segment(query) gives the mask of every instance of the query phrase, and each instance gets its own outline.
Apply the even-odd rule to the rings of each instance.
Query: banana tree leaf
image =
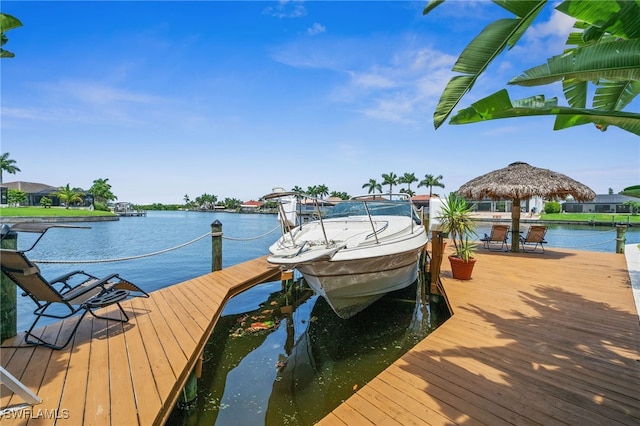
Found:
[[[593,108],[601,110],[622,110],[632,101],[640,94],[640,81],[607,82],[606,81],[600,83],[596,90],[593,101]]]
[[[617,111],[605,111],[557,106],[557,98],[546,100],[543,95],[531,97],[511,102],[507,91],[503,89],[473,104],[468,108],[461,110],[450,119],[450,124],[466,124],[497,119],[530,116],[556,116],[556,123],[553,130],[558,130],[582,124],[593,123],[600,129],[606,130],[607,126],[612,125],[640,136],[640,114],[628,113]]]
[[[439,5],[443,3],[444,3],[445,0],[430,0],[428,4],[425,7],[423,11],[423,15],[427,15],[430,11],[434,9]]]
[[[637,19],[640,14],[640,1],[636,0],[632,1],[604,1],[582,0],[574,0],[572,1],[564,1],[556,7],[557,10],[577,19],[599,27],[603,31],[607,32],[619,38],[628,39],[640,38],[640,20]]]
[[[513,47],[541,10],[547,0],[528,1],[524,2],[519,0],[505,0],[496,2],[506,9],[514,13],[518,13],[517,18],[498,20],[487,25],[475,39],[463,50],[452,70],[468,75],[453,77],[443,92],[440,99],[434,115],[434,124],[436,129],[441,126],[462,98],[473,86],[478,77],[497,56],[507,47]],[[425,9],[427,13],[442,2],[430,2]]]
[[[601,43],[577,48],[564,55],[555,56],[547,60],[546,64],[537,66],[526,71],[521,75],[509,81],[508,84],[526,86],[535,86],[549,84],[567,78],[588,81],[595,81],[602,79],[617,81],[640,80],[640,39],[634,40],[623,40],[607,43]]]
[[[566,79],[562,81],[563,91],[568,102],[571,107],[576,108],[586,108],[587,94],[588,86],[588,82],[574,79]]]

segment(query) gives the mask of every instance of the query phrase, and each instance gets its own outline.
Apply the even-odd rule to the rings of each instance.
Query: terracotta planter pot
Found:
[[[448,257],[450,262],[453,278],[463,280],[470,280],[476,259],[470,258],[468,262],[452,255]]]

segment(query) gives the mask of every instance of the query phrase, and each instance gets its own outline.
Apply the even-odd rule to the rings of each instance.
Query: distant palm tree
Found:
[[[296,185],[297,186],[295,186],[290,190],[293,192],[303,193],[305,191],[302,188]]]
[[[400,188],[400,193],[404,193],[409,195],[411,197],[415,196],[415,192],[412,190],[406,188],[402,188],[401,190]]]
[[[8,173],[13,174],[22,170],[15,166],[16,161],[9,158],[10,152],[5,152],[0,157],[0,184],[3,183],[3,171]]]
[[[327,195],[329,194],[329,190],[327,186],[323,184],[316,186],[317,195],[322,199]]]
[[[346,192],[332,191],[330,194],[330,196],[335,198],[339,198],[343,200],[347,200],[350,198],[352,198]]]
[[[51,194],[51,195],[59,198],[60,200],[65,202],[65,208],[69,209],[70,204],[76,202],[82,202],[84,194],[76,189],[78,188],[71,189],[69,183],[65,187],[61,187],[58,191]]]
[[[404,173],[404,175],[398,179],[398,183],[400,184],[405,183],[407,184],[407,193],[413,193],[413,191],[411,191],[410,184],[414,182],[418,182],[418,180],[415,175],[414,173]]]
[[[313,197],[317,197],[318,195],[318,187],[314,185],[315,186],[308,186],[306,193],[311,196]]]
[[[390,174],[384,174],[383,172],[382,176],[383,180],[382,185],[389,185],[389,193],[393,193],[393,186],[398,184],[398,176],[393,172],[388,173]]]
[[[429,195],[431,198],[433,194],[432,189],[435,186],[443,188],[445,188],[445,185],[439,181],[444,177],[442,175],[438,175],[437,177],[432,176],[434,175],[426,174],[424,179],[418,184],[418,187],[429,187]]]
[[[382,193],[382,186],[374,179],[369,179],[369,182],[362,185],[362,188],[368,188],[368,192],[369,194],[374,193],[374,195],[376,191]]]

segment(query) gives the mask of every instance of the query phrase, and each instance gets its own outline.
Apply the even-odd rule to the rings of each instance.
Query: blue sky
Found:
[[[426,17],[421,14],[426,2],[229,1],[165,2],[58,2],[2,1],[2,11],[21,19],[23,27],[9,31],[7,48],[17,57],[1,60],[2,152],[8,152],[22,172],[4,175],[4,182],[18,180],[89,189],[94,179],[107,178],[119,200],[137,203],[182,203],[185,193],[192,199],[207,192],[223,198],[256,199],[277,187],[322,185],[354,195],[363,193],[362,185],[372,178],[382,182],[382,173],[443,175],[444,195],[475,177],[518,160],[566,174],[602,193],[640,183],[640,138],[612,127],[604,134],[589,126],[553,132],[553,118],[513,119],[434,129],[432,115],[453,64],[463,47],[489,22],[509,15],[490,1],[448,1]],[[499,57],[459,105],[458,109],[503,87],[510,78],[560,52],[573,22],[549,7],[517,47]],[[559,84],[526,89],[509,88],[513,99],[540,94],[562,97]],[[630,110],[639,110],[637,101]]]

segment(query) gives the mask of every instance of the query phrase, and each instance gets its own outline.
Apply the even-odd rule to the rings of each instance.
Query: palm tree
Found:
[[[432,176],[434,175],[426,174],[424,179],[423,180],[419,182],[418,187],[429,187],[429,197],[431,198],[433,194],[432,190],[434,186],[445,188],[445,185],[439,181],[444,177],[442,175],[438,175],[437,177]]]
[[[640,114],[621,111],[640,94],[640,57],[637,53],[640,37],[637,25],[640,20],[640,5],[638,1],[617,1],[563,0],[555,9],[577,20],[574,26],[575,31],[569,34],[564,51],[558,55],[512,79],[507,83],[523,86],[539,86],[561,81],[565,98],[569,106],[558,106],[556,98],[547,99],[542,95],[512,101],[505,88],[459,111],[450,119],[450,124],[463,124],[501,118],[544,115],[556,115],[554,130],[590,123],[603,132],[610,124],[640,136]],[[464,95],[469,92],[479,77],[503,50],[512,48],[529,27],[533,25],[543,8],[549,3],[545,0],[526,1],[505,0],[495,3],[515,16],[511,18],[502,18],[488,25],[462,51],[452,70],[463,74],[452,77],[445,88],[434,113],[434,125],[436,129],[447,119]],[[424,10],[425,15],[441,4],[444,0],[430,0]],[[587,108],[587,97],[593,92],[592,108]],[[590,82],[595,85],[595,90],[589,87]]]
[[[78,188],[71,189],[69,183],[64,187],[60,187],[58,191],[51,194],[51,195],[59,198],[60,200],[65,202],[65,208],[69,209],[70,204],[76,202],[82,202],[83,200],[84,193],[76,189]]]
[[[374,179],[369,179],[369,182],[362,185],[362,188],[368,188],[368,192],[369,194],[374,193],[374,195],[376,191],[382,193],[382,186]]]
[[[303,193],[304,191],[301,187],[296,185],[297,186],[294,186],[291,190],[292,192]]]
[[[6,31],[17,28],[22,26],[22,23],[16,18],[11,15],[2,13],[0,11],[0,21],[1,23],[0,34],[2,41],[2,47],[8,40],[8,39],[5,33]],[[0,58],[11,58],[15,57],[15,54],[0,47]]]
[[[5,152],[0,157],[0,184],[3,183],[3,171],[8,173],[13,174],[22,170],[15,166],[16,161],[9,158],[10,152]]]
[[[398,179],[398,183],[400,184],[405,183],[407,184],[407,189],[406,193],[412,194],[413,192],[410,187],[411,183],[415,182],[419,182],[414,173],[404,173],[404,175]]]
[[[317,195],[316,193],[316,195],[323,199],[323,197],[329,194],[329,190],[327,186],[323,184],[316,186]]]
[[[389,185],[389,193],[393,193],[393,185],[397,185],[398,183],[398,176],[393,172],[388,173],[390,174],[384,174],[383,172],[382,176],[383,180],[382,185]]]

